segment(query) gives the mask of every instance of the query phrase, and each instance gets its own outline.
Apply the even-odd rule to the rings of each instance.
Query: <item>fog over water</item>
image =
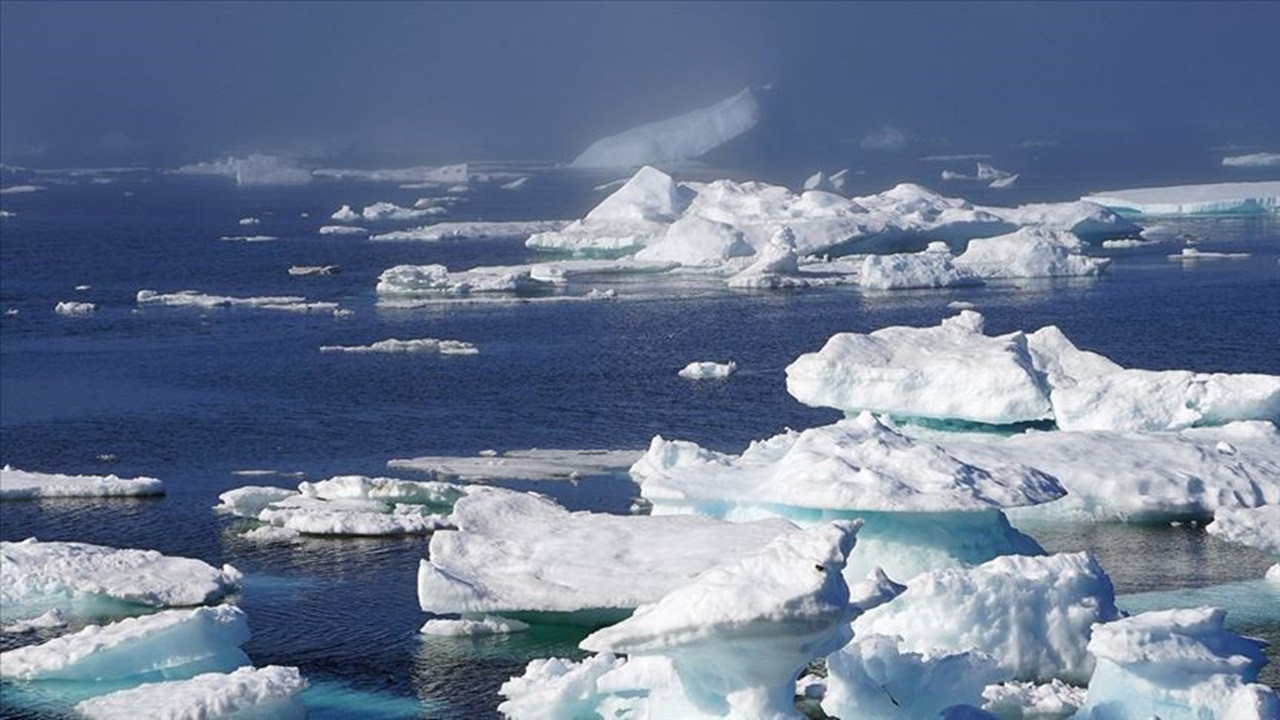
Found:
[[[814,155],[858,155],[862,138],[887,126],[900,130],[911,153],[970,152],[1041,140],[1167,155],[1222,146],[1274,150],[1280,139],[1280,96],[1269,86],[1280,6],[1274,3],[954,4],[350,3],[37,3],[6,0],[0,7],[0,147],[5,163],[41,166],[135,162],[164,165],[253,150],[361,162],[442,162],[481,158],[570,159],[596,137],[714,102],[745,86],[772,83],[786,96],[795,130]]]

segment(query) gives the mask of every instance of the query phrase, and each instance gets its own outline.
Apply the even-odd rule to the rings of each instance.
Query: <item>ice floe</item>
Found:
[[[369,230],[363,227],[346,225],[330,225],[323,226],[317,231],[321,235],[361,235],[368,234]]]
[[[0,188],[0,195],[17,194],[27,194],[46,190],[45,186],[29,185],[15,185]]]
[[[370,239],[377,241],[419,241],[432,242],[449,239],[524,239],[537,233],[557,231],[567,225],[567,221],[548,220],[544,221],[459,222],[444,222],[412,229],[388,232],[372,235]]]
[[[320,347],[321,353],[343,353],[358,354],[381,353],[389,354],[406,353],[424,353],[446,355],[473,355],[479,352],[473,344],[454,340],[442,340],[429,338],[402,340],[392,338],[367,345],[355,346],[345,346],[333,345]]]
[[[418,576],[418,595],[422,610],[433,613],[571,613],[585,611],[625,611],[658,599],[713,566],[757,549],[778,535],[794,531],[795,525],[779,519],[737,524],[693,516],[616,516],[569,511],[540,496],[492,489],[462,497],[454,507],[452,518],[458,529],[439,531],[431,538],[429,559],[421,561]]]
[[[63,301],[56,304],[54,310],[56,314],[72,317],[90,315],[96,311],[97,307],[94,303],[73,301]]]
[[[379,296],[402,297],[432,297],[464,295],[475,293],[515,293],[540,290],[549,286],[550,282],[533,278],[529,266],[497,267],[482,267],[464,271],[451,271],[444,265],[400,265],[385,270],[379,277],[376,289]]]
[[[501,185],[501,189],[508,190],[519,190],[525,187],[529,181],[530,177],[524,176],[526,177],[520,177]]]
[[[885,290],[923,288],[962,287],[982,284],[982,278],[967,268],[958,266],[945,243],[935,241],[924,252],[865,256],[857,283],[865,289]]]
[[[373,222],[380,221],[398,221],[420,219],[446,212],[443,207],[407,208],[383,201],[372,204],[363,208],[360,215],[364,220]]]
[[[317,177],[339,180],[350,180],[368,182],[377,182],[423,184],[433,185],[438,184],[449,185],[468,182],[469,170],[466,163],[438,166],[420,166],[390,169],[356,169],[318,168],[311,173]]]
[[[26,646],[0,653],[0,677],[9,680],[77,680],[81,681],[138,680],[156,680],[187,677],[200,672],[225,672],[250,663],[240,646],[249,639],[250,633],[245,614],[233,605],[188,609],[163,610],[154,614],[120,620],[106,625],[91,625],[75,633],[58,637],[37,645]]]
[[[591,449],[577,450],[527,449],[502,452],[483,452],[476,456],[425,456],[387,461],[388,468],[410,470],[430,473],[433,479],[445,481],[468,481],[502,479],[547,480],[575,479],[583,476],[600,475],[624,472],[644,453],[639,450],[617,450]]]
[[[21,500],[45,498],[88,497],[125,497],[162,495],[164,491],[162,480],[148,477],[120,478],[115,475],[98,476],[92,475],[68,475],[23,471],[6,464],[0,471],[0,500]]]
[[[69,624],[66,615],[57,608],[53,608],[35,617],[25,620],[20,620],[0,626],[0,633],[9,634],[22,634],[39,630],[63,627]]]
[[[1280,153],[1259,152],[1250,154],[1224,157],[1221,162],[1222,166],[1237,167],[1271,167],[1280,166]]]
[[[160,683],[150,683],[88,699],[77,704],[75,710],[81,716],[90,720],[136,720],[143,709],[147,716],[169,720],[252,720],[257,719],[302,720],[307,714],[299,693],[308,686],[296,667],[268,666],[263,668],[243,667],[228,673],[205,673],[186,680],[176,680]]]
[[[209,175],[233,178],[239,186],[265,186],[306,184],[311,181],[312,175],[309,170],[299,167],[295,161],[278,156],[262,154],[251,154],[243,158],[232,157],[182,166],[173,172],[183,175]]]
[[[434,618],[424,623],[419,632],[424,635],[445,636],[473,636],[516,633],[525,631],[530,627],[526,623],[494,615],[480,615],[475,617],[464,617],[456,619],[442,618]]]
[[[1280,503],[1250,508],[1241,508],[1221,507],[1215,512],[1213,522],[1206,527],[1206,531],[1225,540],[1258,548],[1275,556],[1280,556]],[[1280,466],[1276,470],[1280,475]]]
[[[1280,212],[1280,181],[1227,183],[1148,188],[1111,191],[1085,196],[1083,200],[1125,212],[1146,216],[1196,215],[1209,214],[1251,214]]]
[[[243,242],[248,243],[269,242],[278,240],[278,236],[264,235],[239,235],[237,236],[223,236],[219,237],[219,241],[230,242]]]
[[[152,550],[122,549],[82,543],[27,541],[0,543],[0,565],[5,581],[0,588],[0,611],[5,620],[34,618],[54,607],[68,614],[93,614],[114,607],[117,611],[122,606],[164,607],[197,605],[216,601],[237,590],[241,580],[241,574],[228,564],[218,569],[196,559],[166,556]]]
[[[340,272],[340,266],[335,265],[315,266],[300,266],[296,265],[288,268],[288,274],[294,276],[303,276],[332,275]]]
[[[1089,257],[1083,254],[1083,244],[1077,235],[1068,232],[1030,226],[1002,236],[971,239],[964,253],[955,259],[955,264],[985,279],[1054,277],[1098,275],[1111,263],[1110,259]]]
[[[1274,691],[1253,683],[1266,660],[1263,652],[1264,642],[1240,636],[1224,628],[1225,612],[1213,607],[1150,612],[1096,626],[1087,649],[1097,660],[1084,703],[1076,717],[1082,720],[1144,720],[1153,716],[1166,720],[1198,720],[1215,717],[1248,720],[1272,719],[1280,705]],[[1228,714],[1228,707],[1243,712]]]
[[[354,211],[350,205],[344,204],[330,216],[330,219],[341,222],[353,222],[361,218],[361,214]]]
[[[902,648],[912,652],[933,653],[978,652],[988,656],[1017,679],[1045,681],[1055,678],[1082,685],[1095,667],[1089,644],[1093,626],[1120,618],[1111,581],[1092,557],[1083,552],[1039,557],[1011,555],[1000,557],[974,568],[934,570],[907,581],[907,590],[892,601],[868,611],[853,622],[855,636],[880,635],[901,637]]]
[[[1205,259],[1246,259],[1252,256],[1250,253],[1242,252],[1227,252],[1205,251],[1192,247],[1182,249],[1179,253],[1168,255],[1168,259],[1180,261],[1188,261],[1192,262]]]
[[[760,121],[761,107],[752,88],[745,88],[736,94],[709,107],[701,108],[679,116],[638,126],[594,142],[571,162],[570,168],[601,168],[630,167],[677,162],[696,158],[748,131]]]
[[[718,363],[710,361],[696,361],[690,363],[678,372],[678,376],[683,378],[696,380],[705,379],[721,379],[726,378],[738,369],[736,363],[732,361],[725,363]]]
[[[335,312],[340,308],[336,303],[308,301],[305,297],[291,296],[236,297],[211,295],[192,290],[164,293],[145,289],[138,291],[136,298],[137,305],[144,306],[193,307],[206,309],[223,308],[252,308],[298,312]]]
[[[247,216],[239,219],[238,224],[242,226],[255,226],[261,224],[261,219],[251,216]]]

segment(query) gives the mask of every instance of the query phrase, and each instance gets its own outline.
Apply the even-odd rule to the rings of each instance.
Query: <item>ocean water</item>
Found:
[[[565,291],[517,302],[448,302],[398,309],[375,304],[376,275],[395,264],[443,263],[454,269],[535,260],[518,240],[383,242],[315,234],[339,205],[389,200],[406,206],[431,192],[380,184],[320,182],[305,187],[241,189],[221,180],[143,174],[107,184],[47,182],[45,192],[3,196],[3,207],[18,214],[0,224],[0,309],[19,311],[0,320],[0,462],[37,471],[156,476],[167,481],[165,499],[7,503],[0,507],[0,538],[80,541],[147,548],[234,565],[248,576],[239,598],[255,634],[245,649],[257,664],[298,665],[313,684],[304,697],[313,718],[494,717],[499,684],[537,656],[575,656],[584,629],[543,626],[524,634],[470,639],[421,637],[414,576],[429,539],[309,539],[297,544],[261,544],[240,538],[241,523],[210,512],[219,493],[243,484],[294,484],[341,473],[402,475],[385,469],[388,459],[526,448],[644,448],[655,433],[738,452],[752,439],[835,420],[836,412],[803,407],[785,393],[782,370],[796,355],[817,349],[832,333],[899,325],[930,325],[952,314],[948,302],[968,300],[986,315],[990,333],[1058,324],[1075,343],[1129,366],[1280,374],[1280,229],[1275,218],[1213,218],[1161,223],[1201,238],[1201,249],[1250,252],[1248,260],[1169,261],[1170,246],[1111,252],[1114,267],[1100,279],[993,284],[982,288],[864,294],[848,288],[785,293],[733,293],[715,282],[637,278],[572,284]],[[1271,562],[1259,553],[1223,543],[1194,527],[1101,525],[1028,527],[1048,549],[1094,551],[1134,609],[1220,600],[1246,609],[1239,629],[1280,642],[1277,598],[1248,590]],[[478,185],[446,220],[578,218],[604,196],[590,188],[608,178],[543,170],[519,192]],[[166,292],[190,289],[234,296],[299,295],[352,309],[351,317],[260,310],[136,307],[135,294],[143,288]],[[625,513],[637,489],[623,476],[508,485],[551,494],[571,508]],[[320,345],[368,343],[391,337],[456,339],[478,345],[476,356],[320,354]],[[69,693],[4,685],[0,715],[52,717],[67,713]],[[1066,200],[1096,187],[1060,177],[999,198],[1002,202]],[[731,360],[740,368],[727,382],[688,383],[675,375],[690,360]],[[100,309],[87,317],[59,317],[52,306],[63,300],[93,301]],[[341,265],[337,276],[290,277],[289,265]],[[616,287],[616,301],[575,301],[591,287]],[[276,235],[272,243],[225,242],[219,236]],[[0,636],[3,649],[40,638]],[[365,224],[380,231],[418,223]],[[245,215],[262,219],[254,228],[236,224]],[[244,470],[271,470],[279,475],[245,476]]]

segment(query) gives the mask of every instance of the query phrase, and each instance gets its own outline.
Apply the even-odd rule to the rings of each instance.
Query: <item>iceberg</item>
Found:
[[[447,212],[443,207],[411,208],[404,208],[389,202],[377,202],[372,205],[367,206],[362,209],[360,216],[365,220],[373,222],[382,221],[397,221],[419,219]]]
[[[58,637],[37,645],[26,646],[0,653],[0,677],[6,680],[143,681],[187,678],[199,673],[228,671],[250,663],[240,646],[249,639],[250,633],[245,614],[233,605],[179,610],[164,610],[151,615],[129,618],[106,625],[90,625],[75,633]]]
[[[981,277],[968,269],[957,265],[944,242],[934,242],[924,252],[909,254],[867,255],[860,269],[858,284],[865,289],[886,290],[924,288],[961,287],[979,285],[983,282]]]
[[[1065,491],[1051,477],[1025,466],[1002,462],[980,467],[962,463],[938,447],[910,440],[868,414],[799,433],[792,431],[752,444],[739,457],[715,453],[691,443],[655,437],[648,452],[630,469],[656,516],[693,514],[739,521],[778,516],[806,526],[837,518],[861,518],[859,542],[847,559],[850,577],[858,577],[880,566],[892,577],[904,579],[933,568],[977,565],[1001,554],[1043,552],[1034,541],[1011,528],[1000,508],[1047,502],[1062,497]]]
[[[412,229],[388,232],[372,235],[369,239],[377,241],[416,241],[433,242],[450,239],[524,239],[539,233],[559,231],[567,225],[568,221],[547,220],[541,221],[463,222],[444,222]]]
[[[434,264],[430,265],[400,265],[385,270],[379,277],[376,289],[377,295],[404,298],[453,296],[477,293],[517,293],[535,291],[547,288],[550,282],[533,278],[529,266],[497,267],[479,267],[464,271],[451,272],[445,265]]]
[[[752,90],[746,88],[712,106],[698,109],[677,117],[646,124],[595,141],[569,164],[574,168],[615,168],[674,163],[697,158],[741,135],[756,126],[761,117],[761,106]]]
[[[978,652],[988,656],[1017,679],[1045,682],[1055,678],[1079,684],[1086,682],[1095,668],[1090,638],[1097,624],[1119,619],[1111,580],[1088,553],[1068,553],[1048,556],[1003,556],[971,569],[942,569],[919,575],[907,582],[907,590],[895,599],[865,613],[852,622],[855,637],[874,635],[899,636],[905,650],[923,653]]]
[[[393,338],[359,346],[320,346],[320,352],[325,353],[367,354],[374,353],[394,354],[407,353],[425,353],[445,355],[473,355],[479,352],[473,344],[454,340],[441,340],[429,338],[402,340]]]
[[[955,258],[955,265],[985,279],[1091,276],[1099,275],[1112,261],[1108,258],[1091,258],[1083,254],[1083,244],[1079,237],[1069,232],[1036,227],[1026,227],[1009,234],[988,238],[971,239],[964,253]]]
[[[344,204],[330,216],[332,220],[343,222],[353,222],[362,217],[360,213],[356,213],[349,205]]]
[[[786,287],[807,287],[807,281],[799,277],[799,257],[797,252],[795,235],[789,226],[783,226],[774,235],[767,246],[758,252],[754,262],[728,279],[727,283],[730,287],[747,289],[776,289]]]
[[[1229,541],[1258,548],[1275,556],[1280,556],[1280,503],[1251,508],[1239,508],[1221,507],[1214,512],[1214,520],[1205,528],[1208,533]]]
[[[454,507],[452,518],[458,529],[435,532],[430,543],[429,559],[421,561],[417,576],[420,608],[429,613],[495,613],[509,616],[515,613],[578,613],[585,623],[602,616],[618,616],[642,604],[652,602],[711,567],[755,549],[796,527],[778,519],[738,524],[691,516],[619,516],[570,512],[548,500],[532,494],[486,489],[460,499]]]
[[[311,172],[314,176],[338,180],[373,182],[406,183],[433,185],[450,185],[468,182],[469,176],[469,169],[466,163],[438,166],[418,166],[405,168],[364,170],[358,169],[320,168]]]
[[[297,296],[270,296],[245,298],[211,295],[192,290],[164,293],[146,289],[137,291],[136,303],[142,306],[195,307],[204,309],[225,308],[253,308],[297,312],[333,312],[339,309],[338,303],[309,301],[305,298]]]
[[[359,235],[368,234],[369,230],[358,226],[336,225],[329,225],[319,228],[318,233],[321,235]]]
[[[647,164],[581,219],[573,222],[561,229],[535,233],[528,238],[526,245],[533,249],[582,254],[594,252],[630,252],[643,248],[666,233],[668,224],[674,222],[685,209],[691,193],[677,186],[673,178]]]
[[[1225,214],[1259,214],[1280,212],[1280,181],[1225,183],[1134,189],[1110,191],[1087,196],[1081,199],[1123,212],[1141,216],[1204,215]]]
[[[992,713],[998,717],[1012,720],[1033,719],[1049,720],[1055,718],[1069,718],[1084,704],[1085,689],[1054,679],[1048,683],[1042,684],[1014,681],[990,685],[982,691],[982,709]]]
[[[1079,720],[1145,720],[1153,716],[1166,720],[1196,720],[1219,717],[1235,720],[1262,720],[1274,717],[1280,702],[1274,691],[1253,683],[1265,661],[1263,641],[1239,636],[1224,627],[1225,611],[1208,607],[1150,612],[1096,626],[1087,649],[1098,661],[1089,683],[1084,704],[1076,716]],[[1229,707],[1243,712],[1225,715]]]
[[[1250,154],[1224,157],[1221,162],[1222,166],[1235,167],[1273,167],[1280,166],[1280,153],[1259,152]]]
[[[205,673],[186,680],[177,680],[160,683],[149,683],[85,700],[75,706],[76,713],[89,720],[136,720],[143,709],[149,716],[171,720],[301,720],[307,716],[299,694],[308,686],[296,667],[268,666],[263,668],[243,667],[229,673]]]
[[[242,235],[238,236],[222,236],[218,238],[222,242],[244,242],[248,243],[267,242],[278,240],[278,236],[262,235]]]
[[[46,498],[91,497],[131,497],[164,495],[162,480],[148,477],[120,478],[115,475],[102,476],[53,474],[25,471],[6,465],[0,471],[0,500],[24,500]]]
[[[97,306],[93,303],[72,301],[63,301],[56,304],[54,310],[56,314],[67,316],[83,316],[91,314],[97,310]]]
[[[259,154],[251,154],[243,158],[231,157],[207,162],[185,165],[174,171],[175,174],[201,176],[221,176],[234,179],[239,186],[265,186],[306,184],[312,180],[311,172],[299,166],[292,160],[273,155]]]
[[[742,232],[730,225],[696,215],[690,215],[681,218],[672,223],[661,237],[634,254],[637,260],[674,263],[688,267],[711,267],[723,265],[733,258],[754,255],[755,251],[743,238]]]
[[[127,612],[130,608],[188,606],[215,602],[238,590],[242,576],[233,566],[225,565],[219,569],[195,559],[166,556],[151,550],[125,549],[71,542],[41,542],[32,538],[19,542],[0,542],[0,574],[5,580],[0,586],[0,613],[4,620],[33,618],[53,608],[71,615]]]
[[[595,449],[573,450],[528,449],[507,451],[502,453],[490,451],[471,457],[443,456],[425,456],[387,461],[388,468],[411,470],[429,473],[433,479],[443,481],[465,481],[507,479],[540,480],[572,480],[583,476],[611,474],[624,472],[644,453],[639,450],[617,450]]]
[[[315,266],[300,266],[296,265],[288,268],[288,274],[292,276],[308,276],[331,275],[337,274],[341,270],[340,266],[335,265]]]
[[[255,226],[260,224],[261,220],[258,218],[249,216],[239,219],[238,224],[242,226]]]
[[[529,627],[526,623],[494,615],[482,615],[475,617],[464,617],[456,619],[434,618],[424,623],[419,632],[424,635],[441,636],[475,636],[516,633],[525,631]]]
[[[678,372],[678,377],[695,380],[708,379],[725,379],[738,368],[733,361],[726,363],[719,363],[707,361],[701,362],[696,361],[690,363]]]

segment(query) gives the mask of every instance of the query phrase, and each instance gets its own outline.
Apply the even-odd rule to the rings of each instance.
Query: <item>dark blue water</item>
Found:
[[[0,308],[19,311],[0,320],[0,462],[31,470],[156,476],[167,481],[167,498],[147,501],[7,503],[0,507],[0,535],[142,547],[235,565],[249,576],[240,599],[256,635],[246,649],[257,664],[296,664],[315,685],[306,701],[316,717],[438,717],[484,717],[494,714],[496,687],[533,657],[573,653],[583,631],[547,627],[507,638],[420,638],[414,579],[427,539],[308,540],[299,545],[262,545],[239,539],[234,522],[209,512],[219,492],[241,485],[295,480],[234,476],[234,469],[271,468],[318,478],[338,473],[385,474],[389,458],[524,448],[642,448],[655,433],[739,452],[750,439],[835,420],[835,412],[802,407],[784,392],[782,369],[799,354],[816,349],[832,334],[900,324],[927,325],[951,315],[947,302],[970,300],[986,315],[989,333],[1059,324],[1073,341],[1128,366],[1280,374],[1280,231],[1274,218],[1224,218],[1186,222],[1208,250],[1246,250],[1251,259],[1184,264],[1167,261],[1168,247],[1118,252],[1111,272],[1097,280],[993,285],[976,289],[869,294],[843,289],[790,293],[734,293],[706,283],[692,299],[644,282],[624,285],[616,302],[452,303],[412,309],[378,308],[373,288],[379,272],[400,263],[442,263],[454,268],[532,260],[519,241],[376,243],[357,237],[320,237],[315,231],[339,205],[388,200],[407,205],[430,192],[374,184],[318,183],[302,188],[238,189],[222,181],[158,176],[103,185],[52,185],[43,193],[3,196],[3,207],[19,214],[0,224]],[[1040,529],[1049,549],[1094,549],[1122,593],[1202,586],[1260,577],[1268,560],[1188,529],[1108,527]],[[447,219],[544,219],[578,217],[601,199],[590,187],[608,178],[540,173],[521,192],[477,188]],[[355,310],[349,318],[254,309],[137,308],[133,296],[142,288],[245,296],[302,295]],[[320,355],[319,345],[367,343],[387,338],[437,337],[476,343],[479,356]],[[625,510],[636,488],[616,479],[538,486],[572,508]],[[734,359],[741,370],[728,382],[688,384],[674,373],[687,362]],[[1086,188],[1064,182],[1011,200],[1070,200]],[[89,317],[67,318],[52,313],[61,300],[93,301],[100,309]],[[338,276],[290,277],[285,270],[292,265],[341,265]],[[275,243],[229,243],[218,236],[274,234]],[[235,221],[251,214],[263,222],[243,229]]]

